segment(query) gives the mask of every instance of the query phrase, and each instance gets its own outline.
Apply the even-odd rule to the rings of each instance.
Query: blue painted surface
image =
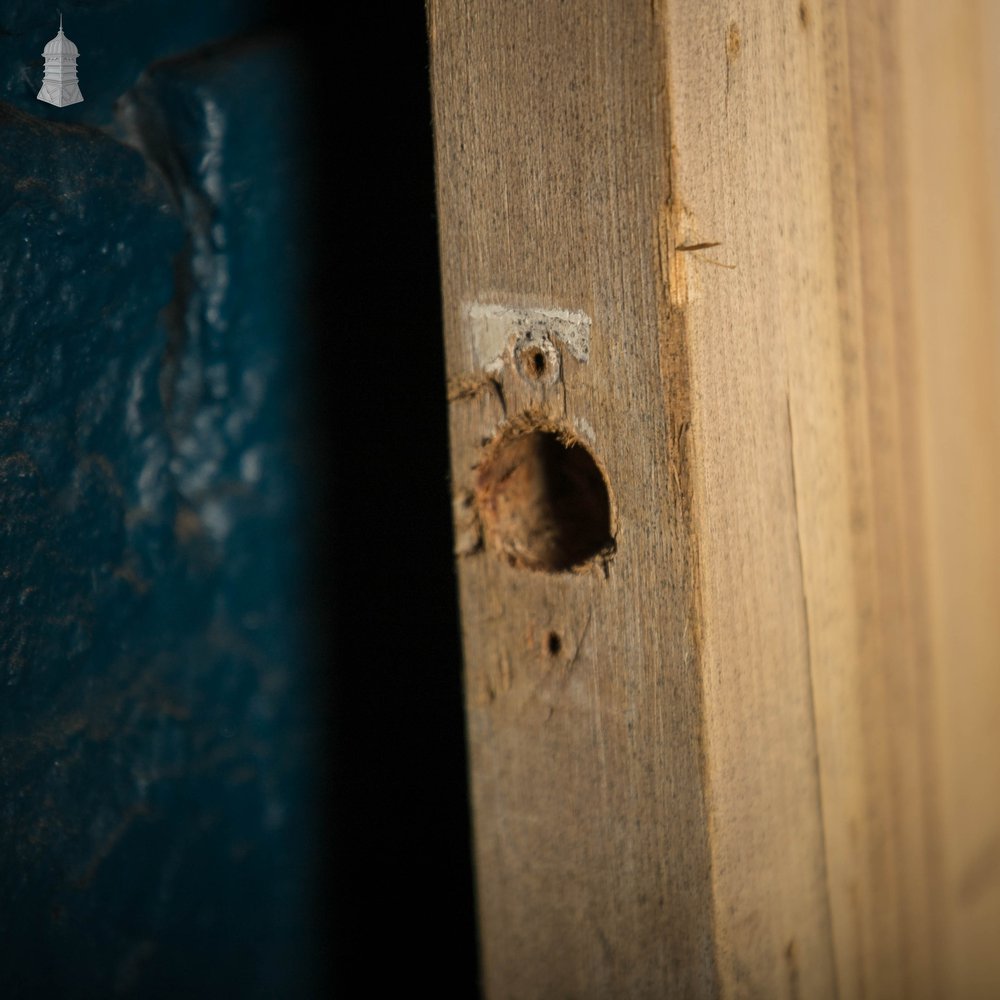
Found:
[[[261,8],[251,3],[79,2],[63,5],[67,34],[79,47],[83,104],[60,110],[33,100],[41,81],[41,47],[56,31],[47,4],[0,2],[0,382],[0,857],[0,996],[300,996],[310,980],[308,773],[314,738],[300,610],[304,542],[297,368],[299,151],[292,51],[282,38],[254,32]],[[245,29],[247,38],[191,53],[192,48]]]

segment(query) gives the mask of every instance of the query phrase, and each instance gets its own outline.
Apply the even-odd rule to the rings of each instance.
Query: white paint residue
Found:
[[[591,318],[584,312],[559,309],[528,308],[474,303],[466,303],[464,309],[464,317],[473,348],[475,368],[496,372],[504,365],[504,355],[515,342],[529,333],[537,334],[540,339],[557,338],[578,361],[585,363],[589,360],[589,349]]]

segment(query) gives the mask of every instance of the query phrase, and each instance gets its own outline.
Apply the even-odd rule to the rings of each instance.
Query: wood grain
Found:
[[[437,0],[429,5],[448,373],[452,385],[491,387],[451,394],[453,484],[464,518],[459,562],[484,983],[487,996],[986,997],[1000,982],[1000,542],[1000,315],[997,244],[1000,227],[1000,16],[994,7],[895,0],[616,4]],[[611,484],[616,550],[610,563],[555,575],[512,566],[469,541],[469,502],[487,443],[526,413],[562,426],[589,445]],[[592,323],[587,361],[562,350],[559,380],[533,383],[513,361],[485,373],[467,322],[469,304],[584,312]]]

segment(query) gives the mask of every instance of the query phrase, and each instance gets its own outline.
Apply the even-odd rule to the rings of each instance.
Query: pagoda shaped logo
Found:
[[[37,99],[59,107],[80,103],[84,100],[79,87],[76,64],[79,53],[76,45],[63,34],[62,15],[60,14],[59,34],[45,45],[43,52],[45,63],[44,78]]]

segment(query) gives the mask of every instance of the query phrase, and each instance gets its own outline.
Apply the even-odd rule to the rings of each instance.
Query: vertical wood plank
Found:
[[[441,0],[430,7],[453,451],[485,986],[489,996],[605,995],[946,997],[991,995],[1000,983],[1000,725],[1000,316],[997,241],[1000,231],[999,16],[989,4],[937,6],[926,0],[802,0],[478,5]],[[591,447],[611,483],[616,553],[583,573],[546,574],[509,565],[478,540],[477,477],[490,441],[535,420]],[[581,360],[559,342],[559,380],[533,384],[510,353],[492,365],[469,308],[572,311],[590,319],[591,355]]]
[[[684,311],[695,388],[693,410],[695,535],[698,543],[707,771],[719,968],[724,996],[835,996],[836,984],[813,689],[814,675],[849,642],[839,611],[850,595],[849,564],[838,552],[830,562],[812,546],[824,546],[833,522],[843,519],[845,492],[837,469],[822,462],[822,454],[845,455],[836,372],[839,363],[829,188],[821,183],[827,161],[821,29],[792,4],[674,2],[667,4],[668,99],[672,136],[671,298]],[[719,245],[692,254],[676,248],[706,242]]]
[[[711,897],[702,784],[701,710],[690,530],[684,490],[687,416],[685,344],[660,337],[659,209],[665,197],[661,38],[651,6],[639,3],[563,5],[523,1],[501,4],[434,3],[429,7],[449,376],[455,385],[474,385],[483,375],[467,320],[469,304],[582,311],[592,319],[589,359],[582,364],[563,349],[561,381],[554,387],[531,386],[510,364],[495,376],[503,391],[457,391],[452,407],[453,484],[459,500],[473,490],[484,441],[518,413],[533,408],[580,436],[606,469],[616,510],[617,553],[604,572],[596,565],[587,573],[548,574],[513,568],[485,551],[460,559],[460,571],[484,980],[488,996],[715,995]],[[548,635],[559,636],[559,653],[549,652]]]

